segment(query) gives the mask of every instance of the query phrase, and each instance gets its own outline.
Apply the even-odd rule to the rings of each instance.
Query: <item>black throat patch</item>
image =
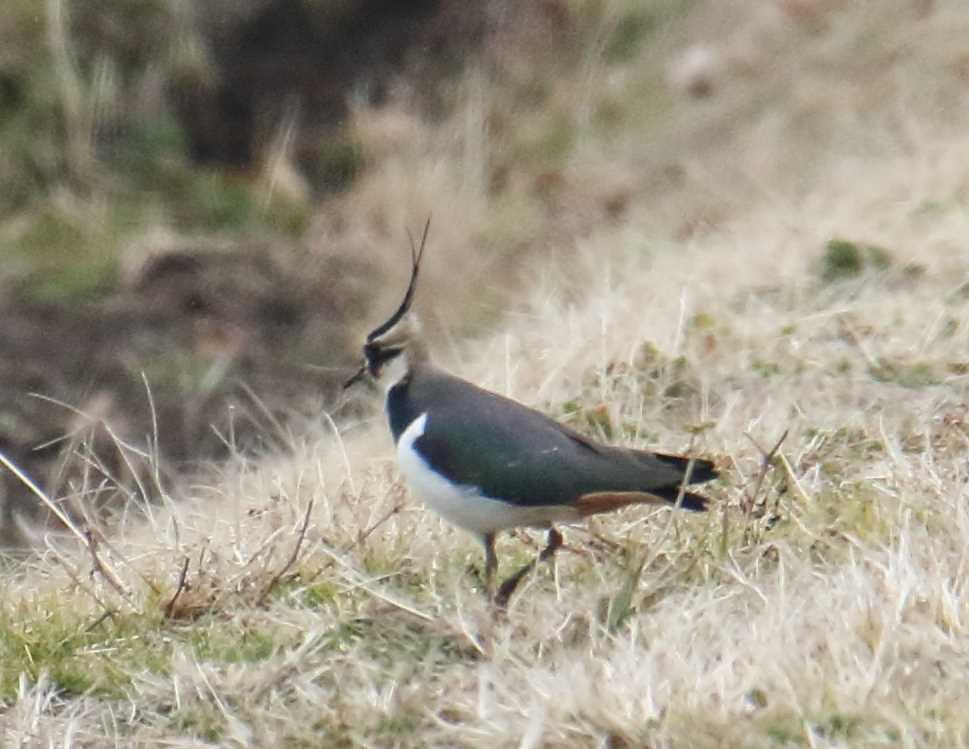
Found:
[[[388,390],[386,408],[390,427],[395,444],[396,444],[407,427],[420,415],[407,394],[410,386],[410,377],[405,377]]]

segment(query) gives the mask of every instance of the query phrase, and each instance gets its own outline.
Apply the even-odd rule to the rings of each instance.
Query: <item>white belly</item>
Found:
[[[414,443],[425,432],[428,416],[425,412],[417,418],[404,430],[398,442],[397,450],[400,469],[412,492],[449,522],[471,532],[481,535],[509,528],[527,526],[545,527],[555,521],[569,521],[577,519],[577,513],[570,508],[562,506],[523,507],[483,496],[476,487],[453,485],[434,472],[414,448]]]

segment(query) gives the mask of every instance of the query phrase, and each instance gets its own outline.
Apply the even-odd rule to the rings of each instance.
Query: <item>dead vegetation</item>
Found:
[[[958,2],[915,3],[884,0],[875,12],[849,3],[743,4],[726,27],[721,3],[692,4],[664,36],[672,49],[594,45],[586,54],[588,77],[554,95],[587,104],[601,95],[632,103],[607,136],[595,117],[575,120],[575,141],[538,194],[549,195],[564,215],[576,226],[566,258],[532,257],[520,301],[488,336],[439,338],[439,354],[460,374],[619,442],[715,455],[725,477],[711,489],[718,509],[704,518],[635,510],[570,529],[555,568],[534,573],[502,619],[493,618],[467,565],[481,556],[473,541],[412,502],[398,481],[383,420],[377,415],[295,432],[287,452],[255,460],[239,454],[184,498],[114,522],[101,537],[46,538],[46,551],[3,577],[0,616],[4,740],[10,745],[557,746],[780,747],[965,746],[969,649],[965,549],[969,547],[966,281],[964,193],[969,140],[952,128],[954,109],[938,110],[913,93],[957,91],[960,79],[926,72],[959,57],[968,19]],[[426,266],[445,276],[462,256],[461,208],[483,228],[489,211],[513,210],[492,194],[456,190],[465,169],[503,159],[501,145],[484,161],[454,160],[453,139],[438,148],[430,136],[417,149],[401,151],[356,188],[379,217],[340,224],[349,237],[414,225],[440,201]],[[686,42],[710,46],[727,61],[699,99],[672,100],[648,143],[641,138],[644,99]],[[564,199],[612,163],[633,174],[624,199],[615,219],[600,222],[595,200]],[[511,568],[528,560],[538,547],[527,538],[503,538],[500,556]],[[476,131],[472,96],[460,138]],[[608,6],[624,20],[639,4]],[[507,231],[535,230],[523,220]]]

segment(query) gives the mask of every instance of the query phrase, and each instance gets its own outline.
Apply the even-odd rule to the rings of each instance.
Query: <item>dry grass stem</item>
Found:
[[[479,541],[443,522],[403,490],[379,396],[359,395],[331,415],[283,425],[253,394],[250,404],[274,449],[247,455],[229,430],[230,460],[182,486],[163,486],[156,455],[134,452],[118,428],[103,459],[81,430],[59,445],[72,459],[56,477],[75,506],[70,513],[6,458],[0,460],[70,534],[49,534],[40,554],[8,563],[0,592],[0,742],[10,746],[131,747],[627,747],[727,749],[932,747],[969,749],[969,313],[969,154],[966,43],[969,19],[963,2],[642,3],[568,3],[578,49],[568,75],[529,77],[547,61],[535,44],[501,58],[515,84],[503,90],[479,69],[454,114],[428,123],[401,104],[409,134],[368,167],[337,201],[345,235],[386,253],[387,286],[373,306],[399,296],[400,245],[389,241],[434,208],[435,228],[417,301],[436,357],[448,369],[612,443],[714,459],[722,477],[703,486],[713,510],[704,514],[636,506],[597,517],[568,539],[578,553],[557,555],[554,570],[525,575],[504,616],[496,617],[466,570],[482,558]],[[534,560],[536,534],[525,531],[497,538],[502,566],[512,571]],[[94,501],[114,490],[146,508],[95,514]],[[362,133],[377,115],[362,105],[354,115]],[[519,248],[549,247],[522,262]],[[86,513],[99,524],[89,532],[77,519]],[[512,267],[504,282],[483,272]],[[82,111],[68,124],[83,133]]]

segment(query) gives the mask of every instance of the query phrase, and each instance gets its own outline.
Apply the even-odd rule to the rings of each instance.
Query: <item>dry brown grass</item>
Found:
[[[309,426],[289,454],[249,463],[241,456],[181,502],[155,509],[149,524],[131,518],[102,549],[131,595],[127,600],[91,570],[90,556],[62,547],[3,580],[4,738],[10,746],[464,746],[753,747],[966,746],[969,625],[965,586],[969,532],[968,262],[963,251],[969,140],[949,128],[954,109],[921,108],[909,94],[944,87],[929,64],[956,54],[955,28],[966,24],[959,2],[937,2],[927,18],[911,3],[885,1],[874,11],[800,2],[738,15],[725,33],[717,2],[695,8],[683,36],[725,45],[771,32],[790,43],[784,71],[767,64],[772,47],[760,46],[761,76],[743,80],[727,69],[721,98],[672,104],[666,159],[682,171],[664,190],[637,176],[623,217],[577,231],[566,261],[535,259],[521,281],[527,292],[487,339],[438,339],[438,357],[454,371],[617,442],[715,455],[725,476],[712,490],[718,509],[704,518],[635,509],[565,533],[572,551],[530,579],[503,619],[494,620],[467,568],[482,556],[473,539],[445,525],[406,495],[394,469],[389,438],[380,415],[335,429]],[[453,270],[461,234],[449,220],[466,204],[473,221],[488,223],[489,201],[453,190],[461,168],[445,158],[388,167],[363,186],[392,226],[415,225],[430,205],[437,211],[427,263],[442,277]],[[565,170],[576,181],[597,161],[648,175],[662,144],[640,142],[630,127],[618,138],[600,138],[593,126]],[[899,85],[883,102],[860,106],[824,61],[857,62],[869,45],[903,55],[868,71],[868,83],[891,79]],[[882,246],[891,256],[841,280],[825,280],[825,248],[832,239]],[[538,550],[527,538],[502,541],[501,557],[509,567]],[[818,128],[798,130],[807,90]],[[763,453],[787,433],[762,481]],[[636,90],[634,64],[612,71]],[[718,143],[703,137],[719,124],[729,131]]]

